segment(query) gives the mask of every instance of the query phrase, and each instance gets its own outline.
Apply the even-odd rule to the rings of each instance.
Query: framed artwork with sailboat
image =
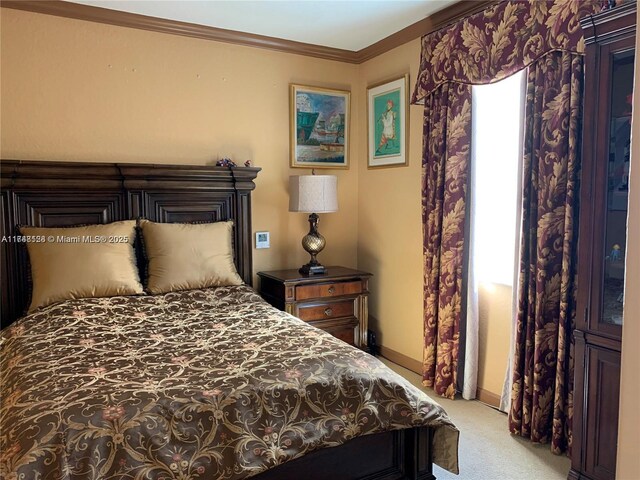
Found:
[[[346,91],[290,84],[290,155],[292,167],[307,168],[348,168],[350,105],[350,92]]]

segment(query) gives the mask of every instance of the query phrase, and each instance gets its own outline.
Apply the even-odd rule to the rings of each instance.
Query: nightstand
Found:
[[[319,328],[352,345],[368,350],[367,346],[369,279],[372,274],[338,266],[327,267],[326,273],[315,275],[303,275],[296,269],[261,272],[257,272],[260,279],[260,294],[265,300],[278,309],[283,310]]]

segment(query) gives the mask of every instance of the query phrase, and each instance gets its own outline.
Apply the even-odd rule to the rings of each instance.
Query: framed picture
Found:
[[[290,155],[292,167],[309,168],[348,168],[350,105],[350,92],[346,91],[296,85],[292,84],[290,88]]]
[[[408,86],[409,78],[407,74],[400,78],[371,86],[367,88],[368,147],[368,168],[377,168],[408,165]]]

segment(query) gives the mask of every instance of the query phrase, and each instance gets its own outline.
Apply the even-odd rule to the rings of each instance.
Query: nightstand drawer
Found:
[[[297,301],[315,298],[327,298],[353,294],[360,294],[362,291],[362,281],[352,281],[350,282],[340,282],[310,285],[301,285],[296,287],[296,299]]]
[[[324,329],[329,333],[335,337],[353,346],[355,342],[354,326],[339,326],[337,327],[331,327]]]
[[[344,317],[352,317],[355,313],[353,300],[347,300],[345,301],[326,303],[319,305],[299,305],[297,311],[297,315],[300,319],[308,321]]]
[[[359,324],[358,319],[354,317],[346,318],[326,319],[314,321],[310,321],[309,324],[326,332],[350,344],[355,345],[355,329]]]

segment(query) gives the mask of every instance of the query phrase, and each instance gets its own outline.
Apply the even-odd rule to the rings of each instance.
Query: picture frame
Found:
[[[349,157],[350,91],[291,84],[290,89],[290,166],[294,168],[349,169]]]
[[[368,151],[367,168],[371,169],[393,167],[408,166],[408,142],[409,138],[408,127],[408,107],[409,103],[408,96],[409,74],[367,87],[367,139]]]

